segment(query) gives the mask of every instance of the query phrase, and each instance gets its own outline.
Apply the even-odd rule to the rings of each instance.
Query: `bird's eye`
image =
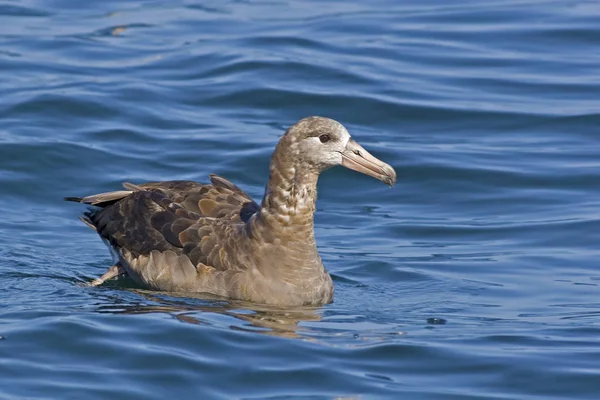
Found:
[[[328,134],[323,134],[319,136],[321,143],[325,143],[330,141],[331,139],[330,135]]]

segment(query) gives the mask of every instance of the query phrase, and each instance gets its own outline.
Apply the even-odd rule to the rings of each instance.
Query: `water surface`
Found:
[[[595,1],[287,1],[0,1],[0,243],[0,399],[322,398],[515,399],[596,399],[600,390],[600,246],[600,68],[600,4]],[[215,299],[182,297],[140,290],[124,279],[93,289],[82,284],[102,274],[112,259],[101,241],[76,218],[82,207],[62,202],[62,197],[114,190],[124,181],[183,179],[207,181],[209,172],[224,175],[259,200],[266,182],[269,157],[279,137],[290,124],[310,114],[337,118],[367,150],[396,167],[399,179],[394,189],[343,168],[327,171],[320,180],[316,235],[323,260],[335,280],[335,303],[316,309],[274,309]]]

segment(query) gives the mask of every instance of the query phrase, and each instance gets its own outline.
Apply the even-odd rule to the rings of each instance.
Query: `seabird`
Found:
[[[217,175],[210,175],[210,185],[188,181],[170,181],[139,184],[123,183],[125,190],[103,193],[85,197],[68,197],[64,199],[94,206],[80,218],[84,223],[95,230],[116,254],[117,262],[101,277],[90,283],[95,286],[121,274],[126,274],[144,287],[161,291],[207,293],[228,298],[282,306],[321,305],[332,301],[334,290],[331,278],[323,265],[317,249],[314,233],[314,216],[317,193],[317,181],[320,173],[333,166],[340,165],[373,177],[393,187],[397,175],[392,167],[373,156],[351,138],[345,127],[337,121],[322,117],[308,117],[291,126],[277,144],[270,163],[270,176],[260,205],[236,185]]]

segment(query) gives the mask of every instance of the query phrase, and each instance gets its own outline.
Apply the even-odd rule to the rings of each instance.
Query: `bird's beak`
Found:
[[[396,181],[396,172],[392,167],[373,156],[354,140],[350,139],[347,144],[345,149],[341,152],[342,158],[342,165],[350,169],[366,174],[382,181],[390,186],[394,185]]]

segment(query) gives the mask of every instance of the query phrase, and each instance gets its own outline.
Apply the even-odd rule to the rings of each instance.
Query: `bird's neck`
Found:
[[[250,240],[253,256],[262,273],[272,281],[286,283],[286,285],[276,287],[272,290],[286,289],[287,293],[296,297],[303,303],[309,304],[316,298],[323,302],[330,302],[334,291],[331,278],[325,269],[318,252],[314,232],[314,216],[317,194],[318,171],[313,170],[307,165],[295,163],[285,154],[279,155],[277,149],[271,161],[269,181],[260,208],[244,226],[245,232],[244,237]],[[269,266],[262,270],[260,266]]]
[[[314,214],[316,207],[318,172],[307,166],[295,163],[284,155],[279,155],[275,152],[271,162],[269,179],[257,218],[259,223],[266,227],[276,242],[286,247],[294,245],[316,251],[316,244],[314,236]]]

